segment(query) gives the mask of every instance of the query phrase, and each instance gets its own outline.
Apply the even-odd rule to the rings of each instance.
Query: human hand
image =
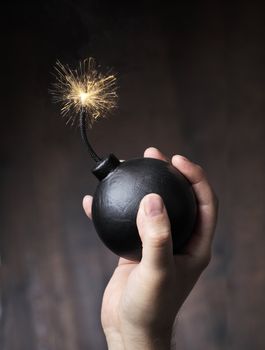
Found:
[[[140,262],[136,262],[121,258],[105,291],[102,305],[101,318],[109,349],[129,349],[161,350],[170,348],[171,332],[176,314],[193,287],[202,272],[209,263],[211,256],[211,245],[217,217],[217,201],[201,167],[181,156],[176,155],[171,158],[172,165],[176,167],[191,183],[198,202],[198,210],[196,227],[182,254],[173,256],[172,251],[172,242],[169,219],[161,197],[156,194],[150,194],[144,197],[140,204],[137,217],[137,225],[143,246],[142,258]],[[144,156],[169,161],[161,152],[154,148],[149,148],[145,151]],[[85,196],[83,203],[86,214],[91,218],[92,196]]]

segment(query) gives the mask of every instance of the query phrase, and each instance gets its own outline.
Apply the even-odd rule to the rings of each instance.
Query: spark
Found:
[[[117,94],[116,77],[112,74],[108,74],[104,75],[97,70],[96,64],[94,58],[89,58],[79,63],[78,69],[72,70],[68,65],[64,65],[59,61],[57,61],[55,67],[55,73],[56,81],[53,85],[51,92],[54,98],[54,101],[62,104],[61,110],[61,114],[67,118],[67,123],[72,122],[70,123],[74,124],[76,117],[81,111],[85,111],[90,125],[99,118],[105,116],[110,111],[116,107],[117,103]]]

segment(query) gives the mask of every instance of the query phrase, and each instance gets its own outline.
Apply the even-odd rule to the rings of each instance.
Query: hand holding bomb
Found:
[[[136,217],[140,202],[144,196],[150,193],[157,193],[162,197],[170,219],[173,242],[173,250],[174,254],[179,253],[191,235],[194,225],[196,214],[196,204],[194,194],[191,186],[184,176],[172,166],[163,161],[151,158],[139,158],[133,159],[120,163],[114,155],[111,155],[96,166],[93,172],[100,181],[94,195],[92,210],[93,221],[96,229],[101,239],[112,251],[118,255],[128,259],[137,260],[141,259],[141,252],[142,246],[136,225]]]
[[[99,117],[104,115],[116,106],[116,78],[112,75],[104,76],[96,71],[93,59],[89,59],[79,66],[79,70],[73,71],[67,66],[57,63],[57,81],[53,93],[57,101],[64,102],[62,110],[63,115],[71,114],[69,120],[73,120],[74,116],[78,113],[81,135],[83,140],[96,165],[92,172],[100,181],[95,192],[92,207],[92,219],[99,236],[106,246],[116,254],[127,259],[140,260],[142,247],[136,224],[136,218],[140,202],[144,196],[150,193],[157,193],[162,197],[170,219],[173,244],[173,254],[180,253],[192,234],[196,218],[196,200],[190,183],[178,170],[168,163],[157,159],[149,158],[136,158],[121,162],[112,154],[102,159],[97,155],[88,140],[86,131],[88,122],[90,126]]]

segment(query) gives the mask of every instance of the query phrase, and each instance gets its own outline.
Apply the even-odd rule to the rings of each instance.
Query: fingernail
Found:
[[[144,199],[144,210],[146,215],[150,217],[153,217],[162,214],[164,207],[164,205],[162,199],[159,195],[151,195]]]
[[[173,157],[177,157],[182,159],[184,161],[188,161],[188,158],[185,157],[181,155],[176,154],[178,155],[174,155]]]
[[[83,199],[85,201],[90,201],[91,200],[91,196],[89,195],[85,195]]]
[[[92,201],[92,197],[89,195],[85,195],[85,197],[83,199],[83,204],[88,203],[89,205]]]

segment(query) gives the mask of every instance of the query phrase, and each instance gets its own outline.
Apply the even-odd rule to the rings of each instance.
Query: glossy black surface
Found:
[[[121,163],[103,179],[99,183],[94,196],[92,211],[93,222],[99,236],[106,246],[116,254],[123,257],[137,260],[141,258],[141,242],[136,225],[136,217],[140,201],[147,193],[158,193],[163,199],[170,219],[173,241],[173,250],[174,254],[180,252],[192,233],[196,217],[196,200],[191,185],[182,174],[166,162],[151,158],[136,158]]]

